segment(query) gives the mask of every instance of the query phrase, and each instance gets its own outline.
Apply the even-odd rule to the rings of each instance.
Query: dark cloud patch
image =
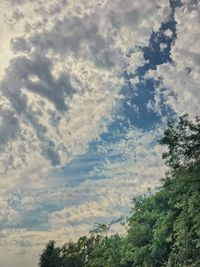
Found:
[[[125,24],[131,27],[134,25],[137,25],[139,22],[140,18],[140,14],[138,10],[130,10],[132,11],[128,11],[124,16],[124,20]]]
[[[34,0],[27,0],[29,1],[25,0],[9,0],[12,5],[22,5],[27,3],[28,2],[34,2]]]
[[[0,117],[2,118],[2,122],[0,124],[0,152],[4,146],[11,140],[16,139],[19,133],[19,122],[17,118],[14,113],[14,112],[7,110],[0,110]]]
[[[60,114],[66,112],[68,108],[66,104],[66,100],[72,97],[76,90],[72,87],[69,75],[63,72],[56,78],[53,77],[52,72],[53,64],[50,59],[41,53],[35,52],[28,57],[24,56],[17,57],[11,61],[4,80],[0,83],[1,92],[8,100],[10,104],[10,111],[4,111],[2,110],[0,114],[2,122],[0,126],[1,135],[0,142],[1,147],[7,144],[9,140],[14,140],[16,136],[20,137],[20,122],[22,121],[32,127],[39,141],[42,152],[43,155],[51,161],[52,165],[56,165],[60,163],[60,160],[54,144],[47,136],[47,127],[38,121],[39,117],[43,115],[43,105],[45,108],[45,101],[47,100],[52,103],[55,108],[55,112],[58,118]],[[41,96],[41,101],[35,109],[28,101],[28,97],[26,96],[26,92],[31,92],[37,96]],[[49,119],[49,126],[53,122]],[[59,122],[57,121],[57,127]]]
[[[47,129],[45,126],[38,122],[37,118],[33,115],[30,113],[26,114],[26,118],[27,117],[29,122],[32,126],[37,136],[38,140],[40,140],[41,152],[43,156],[49,160],[53,166],[60,164],[60,159],[58,154],[56,150],[54,142],[47,137],[46,135]]]
[[[25,39],[21,37],[17,37],[19,38],[12,39],[11,42],[11,49],[12,49],[14,53],[19,52],[30,52],[31,49],[30,48]]]
[[[74,17],[69,19],[65,18],[65,19],[61,21],[57,21],[52,30],[43,32],[35,35],[30,39],[34,47],[38,47],[44,51],[51,49],[56,53],[64,55],[71,50],[76,56],[80,55],[81,51],[80,49],[81,41],[85,40],[90,41],[97,35],[98,31],[98,26],[94,24],[90,24],[88,20],[83,20],[77,17]]]
[[[57,154],[54,148],[50,148],[50,147],[46,149],[45,148],[43,152],[46,158],[48,158],[53,166],[59,165],[61,162],[60,163],[60,158],[58,154],[58,152]]]
[[[53,16],[57,14],[61,13],[63,7],[60,5],[56,5],[58,4],[51,6],[49,9],[49,15]]]
[[[24,56],[15,58],[16,59],[12,60],[6,76],[1,85],[2,90],[11,102],[12,106],[18,114],[27,109],[27,103],[26,99],[21,90],[24,88],[29,91],[33,92],[43,97],[53,103],[56,108],[61,111],[65,111],[67,107],[65,103],[65,97],[71,97],[75,93],[75,89],[71,85],[70,80],[70,76],[63,72],[57,80],[51,74],[53,65],[51,61],[45,56],[37,53],[33,53],[30,58]],[[32,78],[36,78],[36,81],[33,81]]]
[[[34,48],[38,48],[42,51],[52,51],[56,54],[63,56],[71,53],[78,58],[88,58],[92,60],[97,66],[105,68],[109,68],[115,65],[119,58],[119,53],[109,46],[113,43],[109,43],[99,32],[99,27],[96,22],[96,18],[92,17],[85,17],[84,20],[78,17],[73,17],[69,19],[65,18],[61,21],[57,21],[53,28],[49,31],[45,31],[41,33],[36,34],[30,38],[30,42]]]
[[[51,16],[51,18],[61,13],[65,9],[68,2],[68,0],[60,0],[60,1],[55,4],[55,3],[48,5],[44,3],[46,2],[42,3],[40,1],[40,4],[36,6],[33,10],[34,12],[38,14],[38,13],[42,15],[43,17],[43,18]]]
[[[56,108],[60,111],[66,111],[67,107],[65,101],[65,97],[71,97],[75,91],[70,82],[70,78],[68,74],[62,73],[58,79],[54,79],[51,73],[52,67],[52,63],[49,59],[42,56],[36,54],[31,61],[27,62],[28,74],[29,74],[27,78],[24,83],[26,88],[34,93],[38,94],[52,102]],[[35,81],[31,81],[31,77],[35,77],[39,80]]]
[[[25,16],[22,11],[18,10],[20,9],[16,9],[13,11],[12,18],[15,22],[17,22],[24,18]]]

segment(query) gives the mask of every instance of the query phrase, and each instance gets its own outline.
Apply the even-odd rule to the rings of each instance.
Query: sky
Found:
[[[39,254],[49,240],[55,240],[59,246],[70,239],[75,240],[89,231],[95,223],[112,223],[111,232],[124,231],[119,223],[115,223],[121,218],[126,218],[134,197],[159,187],[160,179],[164,177],[166,168],[161,157],[166,148],[160,146],[157,141],[162,135],[167,121],[187,113],[193,118],[200,113],[200,37],[200,1],[196,0],[77,0],[1,0],[0,7],[0,198],[0,267],[37,267]]]

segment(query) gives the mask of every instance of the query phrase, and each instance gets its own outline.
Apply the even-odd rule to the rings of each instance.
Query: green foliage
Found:
[[[159,266],[166,266],[170,267],[183,266],[200,266],[200,204],[200,165],[198,161],[188,168],[181,168],[177,171],[172,172],[171,177],[168,176],[160,191],[149,197],[145,197],[136,204],[135,208],[133,208],[129,221],[129,228],[127,240],[131,244],[129,247],[133,266],[150,266],[154,267]]]
[[[169,123],[168,126],[160,143],[168,146],[169,151],[162,156],[166,159],[166,163],[171,167],[171,171],[163,180],[163,185],[157,192],[135,198],[133,207],[127,220],[128,228],[127,235],[122,236],[118,235],[109,235],[110,225],[102,224],[95,224],[88,236],[83,236],[76,242],[71,241],[67,243],[60,249],[54,247],[55,243],[52,241],[48,243],[40,258],[40,267],[136,267],[175,267],[179,266],[188,267],[200,267],[200,122],[198,117],[195,122],[189,121],[187,114],[179,118],[178,123]]]
[[[56,267],[61,266],[60,249],[55,247],[55,241],[49,241],[45,248],[40,256],[39,261],[39,266],[42,267]]]
[[[197,116],[195,119],[195,122],[189,121],[187,113],[179,118],[178,123],[172,121],[168,123],[166,130],[165,129],[163,139],[159,140],[160,144],[167,145],[169,151],[165,153],[164,152],[163,157],[166,161],[165,160],[166,164],[175,169],[179,168],[181,166],[187,166],[188,163],[194,162],[198,159],[200,159],[200,117]]]
[[[90,235],[81,237],[76,243],[71,241],[65,244],[61,249],[61,253],[62,265],[56,267],[85,267],[119,267],[124,265],[117,264],[120,262],[121,258],[119,250],[121,249],[122,241],[123,239],[118,235],[114,235],[110,237],[107,236],[107,232],[109,228],[109,225],[101,224],[96,224],[90,232]]]

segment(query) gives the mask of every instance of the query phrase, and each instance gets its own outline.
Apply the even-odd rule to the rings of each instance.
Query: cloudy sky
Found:
[[[47,241],[53,238],[59,244],[84,234],[97,222],[109,223],[127,215],[133,197],[159,186],[159,179],[163,177],[165,170],[161,157],[164,148],[156,144],[168,120],[188,112],[192,118],[200,112],[200,37],[200,2],[196,0],[75,0],[1,0],[0,7],[0,197],[0,266],[5,267],[36,267],[39,254]],[[119,224],[113,224],[112,231],[120,230]]]

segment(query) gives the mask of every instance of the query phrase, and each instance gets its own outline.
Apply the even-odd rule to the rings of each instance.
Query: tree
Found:
[[[192,163],[200,159],[200,117],[198,116],[196,117],[194,122],[189,121],[187,113],[179,118],[178,122],[172,121],[168,122],[167,128],[164,132],[163,138],[159,140],[160,144],[167,145],[169,151],[163,154],[163,158],[168,166],[169,166],[173,169],[177,169],[181,166],[186,166],[190,163]]]
[[[39,262],[39,266],[42,267],[59,267],[61,266],[60,249],[61,248],[55,247],[55,241],[49,241],[46,246],[41,255],[40,254]]]
[[[62,254],[62,266],[65,267],[83,267],[84,265],[84,256],[82,253],[82,248],[78,242],[76,242],[70,241],[65,244],[64,245],[61,250]],[[84,239],[84,237],[81,238]]]

